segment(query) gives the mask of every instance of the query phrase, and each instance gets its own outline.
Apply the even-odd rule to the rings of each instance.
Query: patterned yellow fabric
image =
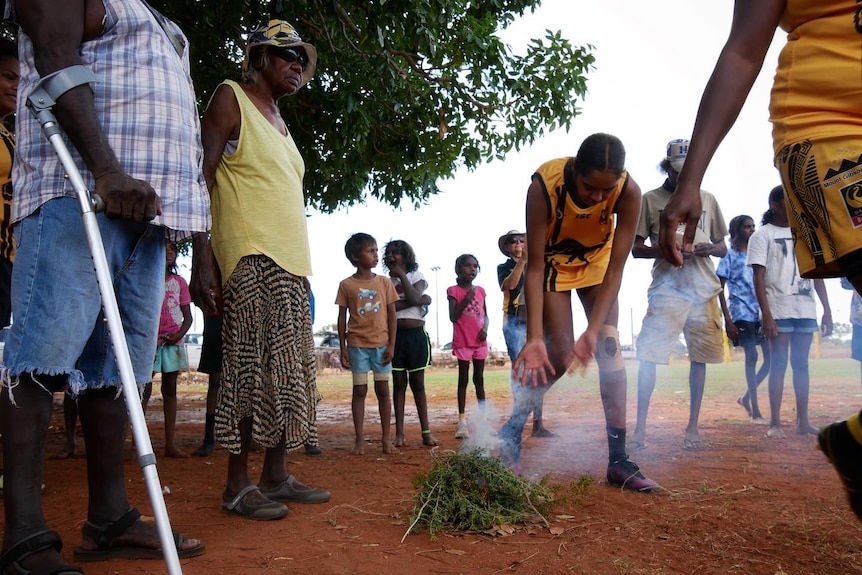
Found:
[[[628,174],[623,172],[617,188],[606,201],[588,208],[580,208],[571,197],[575,190],[567,191],[564,180],[564,168],[569,158],[560,158],[543,163],[532,177],[542,186],[549,208],[548,232],[545,242],[544,256],[545,260],[544,291],[559,292],[596,285],[602,282],[610,259],[615,223],[615,205],[628,179]]]
[[[825,137],[859,134],[862,129],[862,75],[859,70],[862,59],[862,35],[854,18],[859,5],[853,0],[788,0],[780,24],[788,34],[787,41],[780,54],[770,102],[770,118],[773,123],[774,150],[776,154],[787,145],[808,139],[815,140]]]

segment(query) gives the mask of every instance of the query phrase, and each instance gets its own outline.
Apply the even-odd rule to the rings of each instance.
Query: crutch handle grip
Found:
[[[105,212],[106,208],[106,204],[104,200],[99,195],[95,193],[90,193],[90,201],[92,208],[94,212],[99,213]]]

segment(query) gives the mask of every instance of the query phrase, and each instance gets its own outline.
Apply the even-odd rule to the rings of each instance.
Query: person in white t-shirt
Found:
[[[780,413],[786,369],[789,361],[793,373],[792,377],[797,409],[796,432],[800,435],[815,435],[820,431],[810,424],[808,411],[809,383],[808,356],[814,333],[819,329],[824,337],[832,333],[831,311],[823,279],[802,279],[795,257],[792,234],[784,201],[783,186],[777,186],[769,193],[769,209],[763,215],[761,227],[749,239],[747,264],[753,268],[755,292],[761,308],[763,332],[770,340],[769,400],[771,416],[767,437],[778,438],[787,437],[781,426]],[[821,325],[817,324],[814,291],[818,295],[824,311]]]

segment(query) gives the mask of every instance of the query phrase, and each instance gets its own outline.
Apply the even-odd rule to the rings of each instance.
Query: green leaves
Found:
[[[593,68],[592,46],[574,46],[557,31],[546,31],[544,37],[528,41],[525,54],[515,53],[497,34],[525,13],[539,6],[538,0],[451,0],[293,1],[155,0],[151,3],[177,21],[191,38],[193,76],[203,109],[217,84],[226,78],[237,79],[243,54],[243,34],[251,24],[274,16],[293,22],[304,40],[316,45],[320,56],[316,76],[301,92],[281,101],[282,113],[306,161],[305,183],[308,203],[326,212],[362,201],[369,194],[398,207],[403,200],[419,205],[438,192],[437,181],[451,177],[461,166],[472,169],[532,142],[554,128],[569,127],[586,92],[586,74]]]

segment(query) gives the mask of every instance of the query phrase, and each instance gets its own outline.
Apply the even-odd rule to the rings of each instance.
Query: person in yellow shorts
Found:
[[[589,136],[581,145],[575,157],[559,158],[542,164],[533,175],[527,194],[527,241],[528,259],[524,286],[527,310],[527,339],[513,366],[513,375],[521,384],[515,388],[512,417],[499,432],[502,459],[518,471],[522,432],[528,415],[550,386],[575,364],[583,365],[595,355],[599,370],[599,382],[605,417],[609,456],[606,478],[608,484],[642,492],[658,490],[659,484],[646,477],[626,454],[626,375],[617,329],[619,292],[625,263],[633,242],[641,198],[640,188],[625,170],[625,150],[620,139],[600,133]],[[576,341],[573,332],[572,309],[572,291],[577,293],[588,319],[587,331]]]
[[[807,278],[846,277],[858,293],[862,293],[862,105],[862,84],[859,69],[862,52],[862,30],[859,3],[853,0],[736,0],[731,31],[702,97],[685,169],[680,173],[679,188],[662,215],[661,248],[667,260],[680,266],[683,252],[691,247],[701,207],[697,189],[716,149],[733,124],[760,69],[777,27],[786,32],[788,40],[780,54],[770,102],[775,164],[780,173],[801,276]],[[862,520],[862,425],[859,413],[844,421],[827,426],[819,433],[819,446],[837,469],[847,491],[853,511]],[[680,222],[687,223],[681,247],[675,247],[674,235]]]

